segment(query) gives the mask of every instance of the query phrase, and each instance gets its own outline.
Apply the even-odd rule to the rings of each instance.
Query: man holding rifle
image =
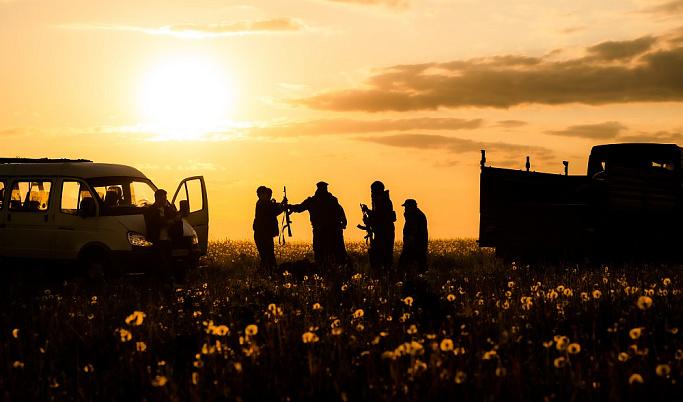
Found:
[[[286,200],[281,203],[277,203],[272,197],[272,189],[263,186],[259,186],[257,190],[258,199],[255,210],[255,218],[253,224],[254,238],[260,257],[260,267],[269,273],[273,273],[277,265],[274,250],[274,243],[273,238],[279,234],[279,228],[277,220],[277,216],[285,210]]]

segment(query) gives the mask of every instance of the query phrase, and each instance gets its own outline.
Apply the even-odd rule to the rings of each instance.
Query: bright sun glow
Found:
[[[231,112],[233,89],[226,74],[205,58],[186,58],[166,60],[151,70],[143,83],[139,97],[140,105],[146,119],[157,126],[165,135],[178,139],[192,139],[215,129],[225,121]]]

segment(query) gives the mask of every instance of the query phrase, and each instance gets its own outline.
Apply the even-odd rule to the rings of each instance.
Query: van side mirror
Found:
[[[96,208],[95,201],[90,197],[85,197],[81,202],[79,211],[79,215],[84,218],[92,217],[96,215]]]
[[[181,200],[179,203],[180,211],[183,217],[185,217],[189,216],[190,212],[190,209],[189,200]]]

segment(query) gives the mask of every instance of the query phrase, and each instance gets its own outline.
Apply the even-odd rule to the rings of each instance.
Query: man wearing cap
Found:
[[[382,274],[391,269],[393,262],[393,254],[395,235],[395,228],[396,214],[393,209],[393,205],[389,196],[389,192],[381,181],[376,181],[371,184],[371,193],[372,209],[368,209],[366,205],[362,205],[363,211],[367,214],[367,218],[364,222],[365,225],[370,227],[374,236],[368,253],[371,267],[376,274]]]
[[[276,203],[272,196],[272,189],[260,185],[256,190],[258,198],[255,209],[255,216],[253,224],[254,238],[260,257],[260,266],[268,272],[272,273],[277,266],[274,250],[274,244],[273,237],[277,236],[279,231],[277,216],[284,211],[285,205]]]
[[[343,232],[347,224],[347,220],[343,209],[336,198],[328,190],[328,184],[322,181],[317,183],[317,189],[313,197],[309,197],[300,204],[288,206],[290,211],[298,213],[305,211],[309,212],[310,219],[313,230],[313,245],[314,257],[316,264],[320,266],[325,265],[336,266],[346,264],[347,260],[347,255],[344,243]]]
[[[417,202],[413,199],[408,199],[401,205],[405,207],[405,223],[403,231],[403,249],[400,256],[398,264],[399,268],[403,271],[417,269],[419,273],[424,273],[427,269],[427,262],[428,240],[427,220],[425,215],[417,206]]]

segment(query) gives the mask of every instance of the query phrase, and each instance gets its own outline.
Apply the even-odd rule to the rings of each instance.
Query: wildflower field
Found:
[[[252,241],[212,241],[209,252],[201,267],[191,272],[182,284],[144,275],[115,278],[99,284],[73,277],[26,277],[21,280],[3,279],[0,294],[0,394],[3,400],[155,400],[172,401],[255,400],[406,401],[459,400],[675,400],[683,382],[683,303],[681,267],[657,265],[607,266],[523,266],[497,260],[490,249],[479,249],[473,239],[431,240],[428,273],[418,276],[395,273],[374,277],[370,274],[365,243],[347,243],[354,270],[300,273],[280,272],[271,276],[258,271],[258,256]],[[292,243],[276,248],[279,263],[313,257],[310,243]]]

